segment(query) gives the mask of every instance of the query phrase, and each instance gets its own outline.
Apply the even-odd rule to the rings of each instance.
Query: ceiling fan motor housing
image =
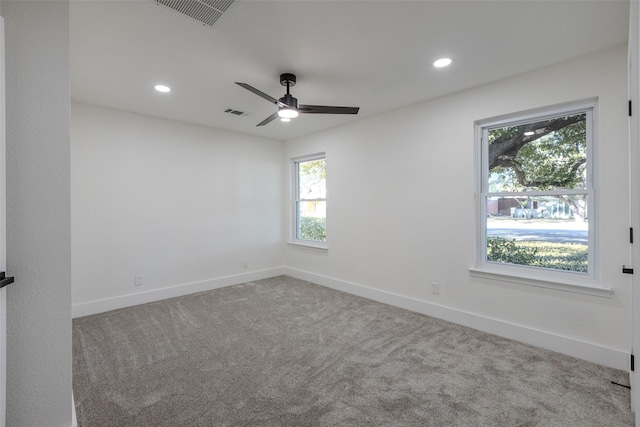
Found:
[[[278,100],[282,103],[294,109],[298,109],[298,103],[297,98],[296,98],[289,94],[287,94]]]

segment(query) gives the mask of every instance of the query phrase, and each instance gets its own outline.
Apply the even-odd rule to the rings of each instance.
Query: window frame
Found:
[[[325,203],[325,210],[327,207],[327,197],[314,199],[302,199],[299,197],[300,193],[299,183],[299,165],[306,162],[318,160],[325,160],[325,169],[327,165],[326,152],[321,152],[307,155],[291,158],[291,171],[292,175],[291,184],[291,197],[289,237],[288,244],[293,245],[300,246],[324,251],[328,250],[328,239],[325,241],[302,239],[298,237],[298,230],[300,222],[300,216],[298,206],[301,201],[307,202],[320,201]],[[328,228],[325,222],[325,231]]]
[[[469,270],[472,276],[523,284],[601,296],[609,296],[612,290],[603,286],[599,280],[597,237],[598,200],[596,183],[597,167],[596,149],[597,145],[597,99],[582,101],[541,108],[475,121],[476,171],[475,175],[476,187],[476,230],[475,265]],[[584,273],[513,264],[505,264],[487,260],[487,201],[489,197],[521,196],[523,193],[532,196],[551,196],[559,194],[586,194],[588,211],[588,272]],[[586,113],[587,142],[586,183],[585,189],[571,190],[534,191],[514,192],[489,192],[488,150],[488,131],[496,128],[540,121],[582,113]]]

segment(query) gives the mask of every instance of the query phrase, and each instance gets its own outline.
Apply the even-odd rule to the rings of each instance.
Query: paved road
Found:
[[[514,239],[524,241],[545,241],[565,243],[577,243],[588,244],[588,230],[547,229],[510,228],[488,228],[487,233],[488,237],[500,237],[508,239]]]

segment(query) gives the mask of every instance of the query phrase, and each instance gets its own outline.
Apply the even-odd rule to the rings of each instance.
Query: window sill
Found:
[[[290,241],[286,244],[290,247],[298,249],[307,250],[313,252],[324,253],[328,253],[328,247],[326,243],[301,241]]]
[[[520,271],[517,267],[514,269],[504,266],[495,267],[489,266],[468,268],[470,276],[530,286],[552,289],[569,292],[609,298],[612,294],[612,289],[601,286],[594,281],[587,278],[565,277],[558,277],[557,273],[539,272],[532,273]]]

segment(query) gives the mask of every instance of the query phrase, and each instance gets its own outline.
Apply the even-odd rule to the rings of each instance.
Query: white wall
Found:
[[[71,126],[72,178],[72,296],[75,316],[83,315],[278,274],[283,264],[282,223],[283,142],[81,104],[73,102]],[[143,286],[135,286],[133,278],[142,275]]]
[[[69,426],[71,422],[71,336],[70,247],[69,62],[69,9],[67,1],[2,1],[6,35],[7,255],[8,274],[17,278],[7,289],[7,426]]]
[[[622,264],[629,264],[628,227],[628,194],[627,53],[625,45],[572,61],[320,133],[286,142],[286,158],[323,151],[327,154],[328,213],[327,228],[329,251],[325,254],[289,246],[286,251],[287,273],[378,299],[410,306],[417,310],[580,356],[586,350],[599,354],[583,354],[585,358],[626,369],[630,342],[630,302],[629,277],[621,274]],[[613,288],[613,296],[605,298],[470,277],[468,269],[474,264],[475,201],[474,121],[499,115],[599,96],[598,177],[600,211],[598,217],[601,276],[603,284]],[[431,295],[431,281],[440,282],[440,295]]]

